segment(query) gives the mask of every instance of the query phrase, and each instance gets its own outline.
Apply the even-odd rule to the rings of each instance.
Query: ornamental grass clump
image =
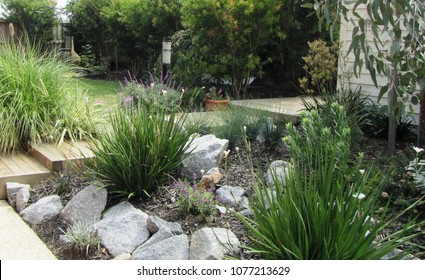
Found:
[[[24,41],[16,44],[2,44],[0,51],[0,119],[0,153],[5,153],[20,149],[26,149],[28,143],[36,143],[45,141],[58,143],[66,139],[80,139],[92,136],[95,132],[95,126],[92,121],[94,117],[84,102],[84,98],[78,95],[78,90],[74,85],[74,67],[54,53],[42,51],[40,47]]]
[[[377,239],[378,235],[401,215],[390,218],[385,217],[386,206],[382,214],[378,214],[381,175],[359,170],[361,156],[350,159],[350,130],[347,126],[345,112],[342,107],[335,103],[331,107],[336,119],[335,126],[332,130],[325,126],[317,111],[301,114],[301,131],[296,130],[292,124],[287,125],[288,135],[283,139],[291,152],[291,162],[294,167],[284,180],[280,180],[277,176],[273,175],[274,187],[270,189],[264,179],[260,177],[258,186],[250,203],[253,216],[249,218],[237,215],[249,229],[252,245],[249,249],[260,254],[265,259],[379,259],[405,243],[420,233],[413,233],[416,227],[424,224],[424,222],[415,223],[414,218],[401,229],[381,239]],[[395,254],[394,258],[404,256]]]
[[[188,156],[189,145],[187,145],[191,135],[197,130],[196,126],[184,127],[186,115],[182,114],[177,119],[175,111],[166,115],[166,109],[160,107],[151,112],[142,106],[136,106],[132,109],[117,108],[117,112],[111,113],[109,122],[111,126],[106,133],[99,135],[98,141],[94,142],[92,150],[96,158],[89,169],[101,179],[107,182],[110,192],[121,195],[143,197],[149,196],[168,176],[173,174],[184,158]]]

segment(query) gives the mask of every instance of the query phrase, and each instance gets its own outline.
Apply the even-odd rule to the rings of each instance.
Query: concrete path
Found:
[[[306,108],[303,105],[301,97],[287,97],[285,98],[270,98],[260,99],[238,100],[232,100],[231,102],[233,105],[245,107],[268,112],[272,116],[285,119],[287,121],[293,122],[297,122],[299,118],[300,112]],[[307,96],[305,100],[310,100]]]
[[[56,258],[42,241],[35,233],[21,218],[9,204],[4,200],[0,200],[0,260],[56,260]]]

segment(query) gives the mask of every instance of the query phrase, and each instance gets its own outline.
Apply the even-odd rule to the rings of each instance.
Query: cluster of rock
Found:
[[[178,223],[168,222],[156,216],[150,216],[128,202],[122,202],[105,211],[107,199],[107,192],[100,182],[96,182],[86,187],[75,195],[64,207],[58,195],[47,196],[28,206],[28,202],[30,198],[30,185],[14,183],[7,183],[6,187],[9,202],[28,224],[38,225],[57,218],[70,225],[80,222],[91,228],[93,233],[99,237],[102,245],[107,249],[112,256],[118,259],[138,259],[142,260],[169,259],[177,260],[200,259],[221,259],[232,250],[238,250],[240,242],[233,232],[224,228],[201,228],[191,236],[186,236]],[[224,156],[224,152],[228,146],[228,141],[219,139],[212,135],[194,138],[189,147],[190,155],[182,164],[181,173],[183,177],[190,178],[204,176],[205,188],[209,184],[217,184],[221,177],[217,167]],[[240,199],[241,190],[233,191],[227,187],[218,193],[223,202],[229,202],[233,207]],[[235,195],[233,200],[229,197],[234,191]],[[201,170],[211,170],[204,175]]]
[[[88,186],[79,192],[64,206],[57,195],[46,196],[33,204],[20,211],[20,215],[28,224],[37,225],[58,218],[69,224],[82,222],[91,227],[100,239],[102,244],[112,256],[118,259],[151,260],[175,260],[222,259],[227,254],[239,250],[240,242],[233,232],[224,228],[204,228],[197,230],[191,237],[184,234],[180,224],[173,222],[168,222],[156,216],[151,216],[136,208],[130,203],[125,201],[105,210],[107,198],[106,190],[98,182]],[[15,183],[8,183],[7,186],[9,203],[17,209],[18,203],[18,193],[22,190],[28,190],[29,186]]]

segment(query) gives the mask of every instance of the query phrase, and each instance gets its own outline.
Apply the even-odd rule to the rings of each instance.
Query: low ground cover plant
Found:
[[[196,182],[192,184],[187,181],[177,181],[173,186],[177,192],[177,204],[184,214],[189,215],[187,214],[201,215],[205,218],[212,214],[216,211],[216,200],[214,192],[216,190],[207,188],[201,186]]]
[[[89,254],[91,250],[98,250],[100,246],[101,239],[100,238],[93,229],[91,225],[81,221],[77,221],[68,227],[66,231],[62,229],[59,229],[62,231],[63,235],[60,236],[61,240],[65,243],[71,255],[77,259]]]
[[[402,229],[380,239],[376,239],[378,235],[389,226],[395,217],[389,218],[384,215],[388,207],[384,207],[378,215],[381,176],[360,169],[361,156],[351,161],[349,157],[349,146],[351,134],[343,107],[335,103],[330,107],[336,118],[335,127],[331,130],[324,122],[317,111],[313,110],[310,114],[302,113],[301,132],[298,132],[292,124],[287,125],[288,135],[283,139],[291,152],[293,168],[286,179],[286,185],[274,175],[274,188],[270,189],[260,175],[259,183],[251,202],[253,218],[237,215],[249,229],[252,242],[251,250],[260,254],[263,259],[379,259],[419,234],[413,230],[424,223],[419,221],[415,226],[415,219],[410,220]],[[393,258],[400,258],[404,256],[395,254]]]

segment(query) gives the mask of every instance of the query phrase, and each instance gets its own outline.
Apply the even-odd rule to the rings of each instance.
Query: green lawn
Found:
[[[109,81],[88,79],[80,78],[82,79],[77,79],[77,83],[78,87],[82,89],[83,91],[87,91],[87,96],[90,102],[103,103],[108,106],[112,106],[117,104],[119,100],[118,94],[121,89],[119,82],[115,81]]]

